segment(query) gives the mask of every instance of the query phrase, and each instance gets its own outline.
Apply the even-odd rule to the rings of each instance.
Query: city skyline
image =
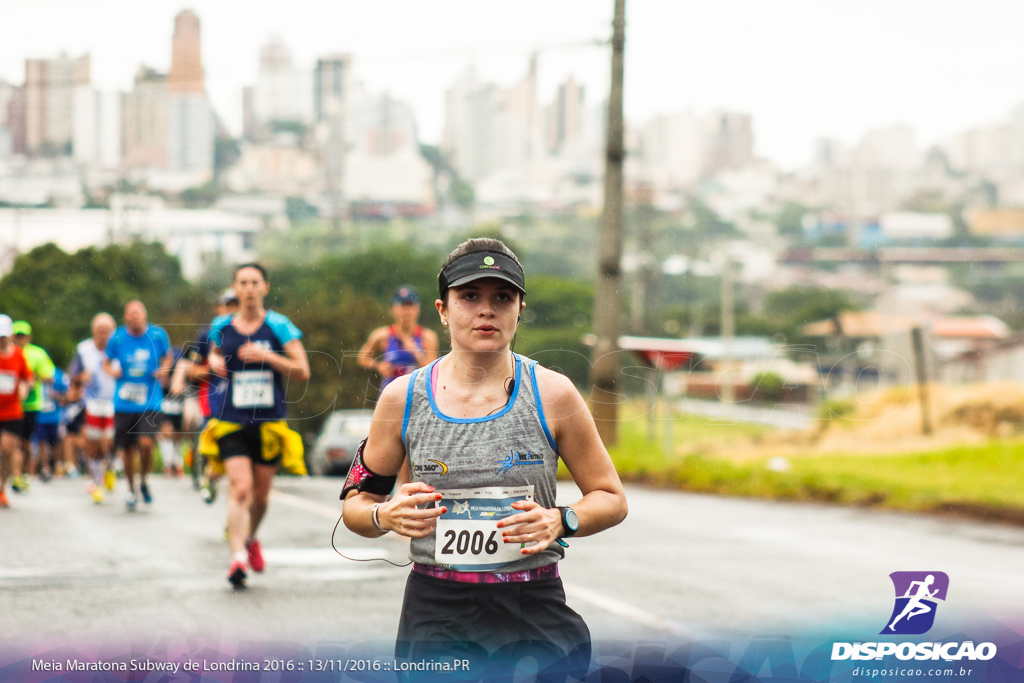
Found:
[[[731,0],[711,6],[636,0],[627,8],[626,115],[637,126],[655,115],[691,110],[703,114],[721,108],[753,115],[755,153],[792,170],[809,164],[817,137],[825,136],[853,144],[869,130],[900,123],[913,127],[923,148],[964,130],[998,121],[1024,99],[1024,81],[1016,75],[1024,61],[1024,43],[1013,38],[1014,27],[1024,24],[1024,6],[1007,0],[931,3],[909,0],[895,8],[874,0],[855,5],[821,7],[807,0],[791,0],[764,7],[751,0]],[[340,52],[353,53],[358,77],[370,88],[412,103],[423,142],[438,143],[443,125],[445,92],[468,67],[475,66],[480,78],[508,86],[524,76],[532,49],[539,46],[539,97],[550,102],[558,84],[571,76],[586,89],[589,104],[599,102],[607,90],[607,50],[586,43],[610,34],[611,3],[569,1],[553,6],[526,2],[505,13],[458,0],[425,4],[394,0],[369,6],[343,3],[326,10],[306,0],[255,8],[232,2],[156,0],[142,7],[123,0],[102,0],[83,8],[63,0],[44,0],[31,6],[6,7],[0,35],[0,78],[16,85],[24,81],[24,59],[90,53],[94,86],[106,90],[130,91],[132,78],[141,63],[166,73],[170,66],[172,18],[183,9],[193,9],[203,22],[203,60],[210,99],[233,135],[241,132],[242,88],[256,82],[260,48],[275,36],[292,49],[297,67],[313,69],[317,56]],[[57,13],[62,24],[38,29]]]

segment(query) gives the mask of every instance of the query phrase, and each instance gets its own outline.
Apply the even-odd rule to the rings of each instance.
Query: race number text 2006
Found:
[[[443,497],[436,505],[446,507],[447,511],[438,520],[436,532],[435,560],[438,564],[478,571],[492,569],[522,558],[521,544],[504,543],[497,521],[520,512],[510,506],[517,501],[533,500],[534,490],[532,485],[513,487],[482,487],[471,489],[458,489],[438,491]]]

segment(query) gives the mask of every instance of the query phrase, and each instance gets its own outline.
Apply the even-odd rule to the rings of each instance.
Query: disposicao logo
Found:
[[[892,614],[881,634],[921,635],[931,629],[936,615],[937,601],[945,601],[949,585],[949,577],[943,572],[904,571],[891,573],[890,577],[894,586],[896,598]]]
[[[937,601],[945,601],[949,585],[949,577],[942,571],[906,571],[890,573],[895,592],[895,602],[892,613],[880,635],[922,635],[932,628],[937,610]],[[989,660],[995,657],[997,649],[993,643],[987,642],[976,644],[972,641],[955,642],[875,642],[833,643],[831,660],[879,660],[886,656],[894,655],[901,660],[942,660],[947,661],[970,660]]]
[[[490,256],[486,256],[483,260],[483,264],[478,267],[481,269],[500,269],[501,266],[495,265],[495,259]]]

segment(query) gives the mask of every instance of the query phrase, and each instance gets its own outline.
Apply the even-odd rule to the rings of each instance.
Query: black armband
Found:
[[[353,490],[384,496],[390,494],[397,480],[397,475],[387,476],[376,474],[367,467],[363,461],[363,452],[367,441],[365,438],[358,447],[339,499],[344,501],[348,493]]]

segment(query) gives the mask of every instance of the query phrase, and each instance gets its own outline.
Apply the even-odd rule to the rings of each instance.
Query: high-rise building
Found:
[[[75,88],[90,84],[90,58],[88,54],[74,59],[64,54],[55,59],[27,59],[25,67],[25,145],[29,154],[43,151],[62,153],[69,147],[73,137],[73,105]]]
[[[0,161],[7,159],[14,153],[14,136],[11,128],[12,118],[12,105],[15,101],[15,95],[17,88],[3,81],[0,81]]]
[[[4,81],[0,80],[0,128],[9,129],[10,110],[10,106],[14,96],[15,86],[9,84]]]
[[[140,67],[136,75],[133,91],[122,96],[122,147],[124,164],[130,168],[166,168],[168,155],[168,138],[167,123],[169,103],[166,76],[146,67]]]
[[[546,137],[547,148],[549,153],[556,154],[560,153],[564,146],[579,137],[582,132],[585,107],[585,90],[583,86],[578,84],[571,77],[564,83],[559,85],[555,101],[548,107],[548,115]]]
[[[351,69],[352,59],[350,55],[333,55],[319,58],[314,72],[313,89],[314,112],[317,124],[319,138],[322,146],[325,194],[330,214],[336,218],[340,217],[342,210],[342,198],[346,172],[345,167],[348,145],[353,136],[352,123],[355,101]]]
[[[380,95],[360,93],[350,127],[352,143],[345,157],[346,174],[342,185],[343,195],[348,202],[376,204],[396,204],[408,207],[419,207],[416,211],[426,210],[433,205],[433,170],[421,155],[412,109],[408,104],[385,93]]]
[[[167,91],[172,94],[183,93],[201,94],[205,92],[204,75],[201,58],[200,31],[200,21],[197,15],[190,10],[183,10],[175,18],[175,24],[172,42],[172,52],[171,69],[167,76]]]
[[[354,143],[353,147],[370,156],[387,156],[406,148],[415,148],[418,154],[416,130],[412,109],[407,103],[394,99],[388,92],[380,95],[363,97],[353,122]]]
[[[1009,118],[1005,121],[964,131],[952,137],[944,146],[948,153],[951,166],[958,171],[967,171],[991,174],[1021,174],[1024,170],[1024,105],[1019,105],[1010,112]]]
[[[914,131],[906,125],[894,125],[889,127],[872,130],[865,134],[862,140],[852,152],[853,163],[862,167],[882,167],[896,169],[905,171],[919,167],[921,162],[921,154],[916,145]]]
[[[191,10],[184,10],[176,16],[172,45],[171,69],[166,78],[167,101],[166,118],[166,169],[176,172],[213,172],[216,129],[213,113],[205,92],[204,73],[201,58],[200,20]]]
[[[7,109],[7,124],[11,141],[11,150],[13,154],[27,154],[27,141],[26,137],[27,131],[25,91],[25,87],[18,87],[13,89]]]
[[[214,165],[214,152],[216,132],[214,115],[205,94],[176,94],[169,97],[167,120],[167,167],[169,171],[186,172],[212,172]]]
[[[313,117],[313,101],[314,79],[308,72],[302,73],[294,68],[290,50],[280,41],[275,40],[262,47],[260,53],[259,79],[254,93],[254,112],[257,125],[266,126],[274,122],[292,122],[309,123]]]
[[[722,170],[740,168],[753,160],[753,141],[752,122],[749,114],[720,111],[709,116],[706,137],[704,172],[712,175]]]
[[[921,167],[922,157],[916,146],[913,132],[908,126],[896,125],[869,131],[853,149],[832,154],[828,165],[822,165],[819,180],[819,195],[822,203],[857,219],[873,216],[899,208],[900,203],[915,187],[917,170]],[[852,243],[858,243],[859,237],[854,233],[850,238]]]
[[[98,92],[90,86],[80,86],[74,94],[73,157],[77,163],[111,169],[118,167],[121,160],[121,94],[114,92]]]
[[[255,91],[255,88],[251,86],[245,86],[242,90],[242,135],[245,140],[251,141],[255,139],[256,135]]]
[[[528,166],[543,155],[544,143],[542,109],[538,106],[536,60],[532,59],[526,76],[510,88],[504,89],[488,83],[480,83],[472,70],[466,72],[446,93],[446,116],[441,149],[464,179],[470,182],[476,182],[496,172],[524,179],[528,174]]]
[[[441,150],[465,181],[474,182],[482,179],[495,168],[496,146],[495,102],[497,87],[479,82],[473,70],[467,70],[446,93],[446,113],[441,145]]]
[[[495,103],[497,107],[495,123],[497,138],[495,165],[499,168],[513,171],[518,177],[525,178],[529,164],[543,155],[544,140],[543,109],[538,105],[537,90],[537,58],[534,54],[530,60],[527,74],[510,88],[506,90],[499,90]]]
[[[678,189],[691,184],[701,176],[704,170],[705,152],[705,121],[699,116],[688,112],[676,114],[656,116],[643,127],[640,133],[641,162],[646,181],[652,183],[656,189]]]
[[[318,59],[314,75],[313,89],[314,113],[317,121],[326,121],[334,111],[342,113],[349,112],[352,102],[352,80],[351,71],[352,59],[351,55],[332,55]]]

